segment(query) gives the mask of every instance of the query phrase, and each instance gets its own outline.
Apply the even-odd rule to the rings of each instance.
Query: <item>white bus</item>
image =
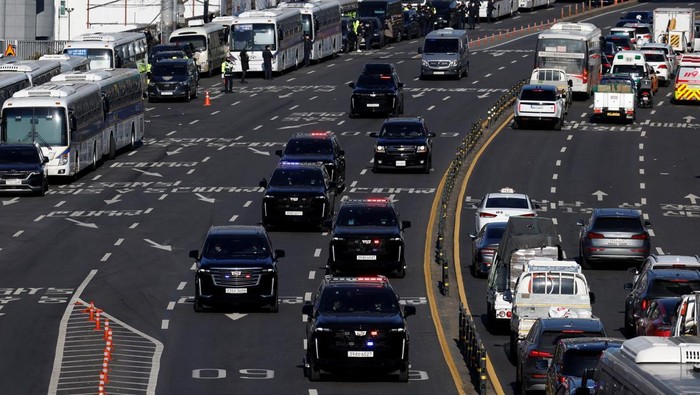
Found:
[[[104,148],[102,138],[105,123],[102,96],[98,85],[93,83],[80,83],[50,82],[45,84],[28,88],[17,92],[3,104],[0,120],[0,140],[12,144],[39,144],[45,156],[49,157],[48,170],[49,176],[76,176],[79,171],[88,167],[96,168]]]
[[[220,23],[208,23],[200,26],[196,26],[181,28],[174,31],[169,35],[169,43],[191,43],[195,49],[194,59],[197,65],[199,72],[211,77],[216,69],[219,69],[228,55],[227,27]]]
[[[283,2],[278,5],[279,8],[295,8],[300,11],[302,20],[302,35],[308,35],[312,43],[312,47],[310,59],[316,61],[337,54],[342,48],[341,22],[341,9],[339,4],[335,1],[329,0],[323,1],[312,1],[295,3]]]
[[[551,3],[554,3],[555,0],[519,0],[519,9],[528,9],[526,10],[532,11],[536,8],[540,7],[549,8]]]
[[[29,82],[30,86],[40,85],[51,80],[51,78],[61,73],[61,65],[59,62],[50,60],[13,60],[15,59],[0,64],[0,74],[13,73],[23,75]]]
[[[302,23],[301,15],[298,9],[292,8],[274,8],[261,11],[250,11],[242,13],[234,20],[231,32],[231,54],[237,58],[240,51],[246,48],[249,56],[249,71],[262,71],[262,52],[267,44],[274,55],[272,62],[272,72],[278,72],[297,67],[303,60],[303,46]],[[241,72],[241,63],[237,60],[234,64],[234,71]]]
[[[591,23],[579,23],[561,22],[555,24],[548,30],[541,32],[538,37],[535,56],[534,68],[555,68],[565,70],[573,83],[573,92],[589,96],[593,87],[599,82],[601,70],[601,50],[600,46],[601,36],[601,30]]]
[[[0,72],[0,106],[16,92],[23,89],[30,87],[31,85],[28,79],[25,75],[16,73],[4,73]]]
[[[96,70],[84,72],[73,72],[60,74],[51,80],[55,82],[94,82],[99,86],[102,96],[105,119],[104,132],[102,136],[102,144],[103,148],[102,155],[106,155],[108,159],[114,159],[116,151],[126,147],[132,149],[143,140],[144,132],[144,104],[143,75],[136,70],[128,69],[110,69],[108,70]]]
[[[90,70],[90,61],[85,57],[76,56],[72,56],[65,54],[48,54],[40,56],[39,60],[51,60],[59,62],[61,66],[61,73],[72,71],[85,71]]]
[[[494,0],[493,3],[494,8],[491,14],[492,18],[499,19],[505,16],[512,16],[514,12],[518,10],[518,0]],[[488,1],[482,1],[479,10],[479,18],[483,19],[488,17],[487,9]]]
[[[130,32],[117,32],[115,33],[88,33],[75,37],[64,46],[63,53],[69,55],[87,57],[90,61],[90,69],[129,68],[144,70],[148,62],[148,43],[144,33]]]

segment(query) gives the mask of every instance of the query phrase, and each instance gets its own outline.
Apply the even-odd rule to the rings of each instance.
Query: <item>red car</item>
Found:
[[[673,319],[677,311],[681,298],[677,297],[669,297],[667,298],[653,299],[648,304],[647,308],[640,312],[635,322],[635,332],[637,336],[656,336],[669,337],[671,332],[672,324]]]

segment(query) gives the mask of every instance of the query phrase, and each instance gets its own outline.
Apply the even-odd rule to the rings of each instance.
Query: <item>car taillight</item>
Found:
[[[647,39],[651,39],[651,35],[650,34],[646,34],[642,36],[642,38]]]
[[[649,301],[645,299],[642,299],[640,306],[642,310],[646,310],[647,306],[648,308]]]
[[[553,356],[553,354],[549,352],[535,350],[531,350],[529,354],[530,357],[535,357],[552,358]]]
[[[533,213],[530,213],[526,214],[518,215],[521,217],[533,217],[537,216]]]
[[[648,238],[647,234],[643,233],[644,234],[637,234],[632,236],[631,238],[634,239],[644,240]]]
[[[481,250],[481,254],[484,255],[492,255],[495,253],[495,249],[493,248],[482,248]]]
[[[606,237],[602,234],[593,232],[588,232],[587,235],[588,238],[591,239],[601,239]]]
[[[588,71],[586,67],[583,71],[583,83],[587,83],[588,81]]]
[[[667,69],[667,66],[664,64],[659,65],[657,68],[660,69]]]
[[[489,213],[485,213],[483,212],[478,215],[482,218],[493,218],[497,216],[496,214]]]

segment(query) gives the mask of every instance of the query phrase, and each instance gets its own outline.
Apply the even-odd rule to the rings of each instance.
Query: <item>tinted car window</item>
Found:
[[[321,139],[294,139],[289,141],[285,150],[285,153],[290,155],[301,154],[332,154],[332,144],[331,140]]]
[[[568,376],[583,376],[584,369],[591,369],[595,368],[602,353],[601,351],[573,350],[568,350],[565,354],[562,363],[562,374]]]
[[[4,149],[0,148],[1,155],[0,156],[0,163],[7,164],[19,163],[30,164],[34,164],[39,163],[39,159],[38,154],[36,150],[32,145],[30,149]]]
[[[696,281],[680,280],[676,280],[654,279],[647,296],[649,298],[657,298],[667,296],[680,296],[693,293],[695,291],[700,291],[700,282]]]
[[[364,87],[394,87],[394,82],[391,76],[376,75],[362,74],[358,79],[357,86]]]
[[[635,218],[627,218],[605,217],[600,217],[595,220],[593,228],[597,230],[625,231],[642,231],[642,226],[639,220]]]
[[[390,124],[385,124],[380,133],[380,137],[387,138],[398,138],[415,137],[419,137],[423,136],[421,125],[416,123],[408,123],[394,124],[388,123]]]
[[[556,93],[554,90],[536,89],[526,89],[522,91],[520,99],[523,100],[549,101],[553,101],[556,100]]]
[[[529,209],[528,205],[527,200],[519,198],[492,197],[491,197],[487,201],[485,207],[488,208],[506,208]]]
[[[186,79],[188,76],[188,71],[186,65],[175,65],[169,64],[165,65],[161,64],[155,64],[152,71],[153,75],[159,76],[172,77],[173,80],[181,81]]]
[[[426,39],[424,46],[424,52],[429,53],[454,53],[458,52],[459,45],[459,41],[456,39]]]
[[[276,169],[273,174],[270,181],[270,185],[277,186],[295,186],[299,185],[316,186],[320,186],[324,185],[324,180],[322,175],[317,169]]]
[[[665,56],[661,54],[645,54],[644,56],[646,61],[649,62],[664,62],[665,60]]]
[[[539,349],[543,351],[553,351],[557,343],[562,339],[572,338],[587,337],[594,337],[605,336],[605,334],[598,332],[573,332],[551,331],[544,331],[541,335]]]
[[[392,209],[387,207],[353,207],[351,208],[347,208],[339,212],[336,224],[342,226],[397,226],[397,219]]]
[[[487,239],[496,241],[502,239],[505,228],[499,227],[494,227],[488,226],[485,232],[485,238]]]
[[[250,236],[216,236],[208,239],[203,251],[202,256],[209,259],[220,259],[235,256],[241,256],[268,257],[270,253],[267,248],[264,240],[258,237]]]
[[[398,301],[391,292],[384,288],[379,288],[359,287],[355,288],[347,287],[337,288],[333,287],[324,289],[319,308],[321,312],[328,313],[336,313],[373,312],[387,314],[399,314],[399,305]]]

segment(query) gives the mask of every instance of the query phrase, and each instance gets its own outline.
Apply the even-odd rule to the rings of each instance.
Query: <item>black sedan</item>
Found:
[[[507,224],[507,222],[491,222],[483,226],[478,234],[473,234],[469,236],[473,239],[472,248],[472,259],[471,272],[474,277],[487,277],[493,261],[494,256],[501,240]]]
[[[379,133],[373,132],[369,136],[377,139],[375,147],[373,167],[374,173],[384,168],[397,169],[418,169],[429,175],[432,165],[432,138],[437,135],[429,130],[423,117],[402,117],[400,118],[390,118],[385,121]]]

